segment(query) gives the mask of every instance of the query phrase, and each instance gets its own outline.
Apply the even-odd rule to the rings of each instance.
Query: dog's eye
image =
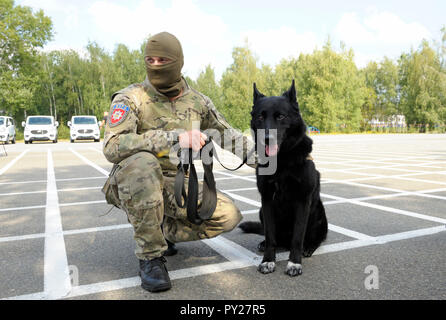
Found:
[[[284,115],[278,115],[276,118],[276,120],[280,121],[286,118],[285,117]]]

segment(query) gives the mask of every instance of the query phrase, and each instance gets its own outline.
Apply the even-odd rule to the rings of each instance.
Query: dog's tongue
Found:
[[[267,157],[268,156],[275,156],[277,154],[278,150],[278,145],[276,144],[274,145],[267,145],[265,149]]]

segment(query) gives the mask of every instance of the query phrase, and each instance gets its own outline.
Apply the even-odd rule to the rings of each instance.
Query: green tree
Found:
[[[343,48],[341,54],[332,50],[329,40],[321,50],[316,50],[311,54],[301,54],[297,62],[297,86],[300,98],[299,101],[302,114],[307,124],[315,126],[321,130],[326,132],[343,131],[354,132],[359,130],[362,118],[361,111],[361,107],[364,103],[366,93],[363,79],[360,75],[353,60],[353,51]]]
[[[215,74],[214,70],[211,65],[207,65],[204,71],[201,72],[197,78],[194,87],[197,90],[210,98],[216,107],[219,111],[222,107],[222,96],[221,89],[215,79]]]
[[[22,6],[16,6],[12,0],[0,0],[0,101],[2,105],[3,112],[13,115],[17,120],[23,119],[25,110],[29,109],[33,109],[32,103],[34,94],[39,85],[38,53],[37,49],[42,47],[52,36],[52,23],[50,19],[44,15],[42,9],[34,13],[30,7]]]
[[[259,76],[261,73],[257,65],[257,59],[249,48],[248,43],[243,47],[235,47],[232,54],[233,62],[223,74],[220,83],[222,90],[222,104],[221,111],[229,122],[234,126],[242,130],[249,128],[250,116],[250,112],[252,108],[253,100],[253,83],[256,82],[260,90],[262,90],[263,84]]]
[[[413,50],[409,53],[402,55],[399,61],[400,69],[401,99],[401,108],[409,124],[420,126],[420,131],[424,133],[427,124],[431,128],[437,125],[443,126],[446,121],[445,117],[446,111],[446,99],[445,95],[446,89],[446,75],[441,64],[440,58],[436,51],[432,49],[427,41],[423,41],[418,50]]]

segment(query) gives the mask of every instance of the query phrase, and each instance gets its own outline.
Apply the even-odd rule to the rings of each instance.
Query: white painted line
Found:
[[[0,183],[0,185],[8,185],[23,184],[40,183],[46,183],[46,180],[35,180],[33,181],[27,181],[11,182],[4,182]]]
[[[110,173],[106,170],[97,165],[93,162],[89,160],[71,148],[68,149],[83,161],[87,164],[94,168],[106,176],[110,175],[108,174]]]
[[[238,200],[246,203],[257,207],[261,207],[261,202],[256,201],[239,195],[234,193],[228,192],[223,192],[232,198],[236,200]]]
[[[132,228],[132,225],[128,224],[123,224],[117,225],[98,227],[81,229],[64,231],[64,235],[73,235],[87,233],[97,232],[108,231],[124,229]]]
[[[351,230],[330,224],[328,226],[330,230],[338,233],[343,234],[349,237],[360,239],[370,239],[371,237],[365,234],[361,233]],[[258,207],[261,207],[261,203],[239,195],[225,191],[226,194],[235,199]],[[338,199],[339,201],[338,197],[328,195],[324,195],[325,197]],[[346,202],[349,199],[345,199]],[[252,210],[257,213],[257,209],[256,211]]]
[[[47,197],[45,219],[45,237],[44,260],[44,291],[47,295],[48,299],[58,299],[65,296],[70,292],[71,288],[65,243],[64,239],[60,212],[59,207],[57,189],[55,178],[54,166],[51,149],[48,149],[47,180]]]
[[[230,174],[226,172],[216,170],[216,171],[213,172],[216,173],[230,177],[236,178],[237,179],[244,180],[252,182],[256,182],[255,175],[254,178],[250,178],[254,176],[240,176],[232,174]]]
[[[380,245],[391,242],[396,241],[405,240],[415,238],[423,236],[435,234],[446,231],[446,225],[434,227],[393,234],[375,237],[371,239],[356,240],[332,244],[320,246],[314,253],[314,255],[317,255],[341,251],[373,245]],[[290,252],[282,252],[277,255],[277,261],[287,260]]]
[[[329,230],[336,232],[340,234],[346,235],[346,236],[360,240],[369,240],[374,238],[374,237],[361,233],[351,230],[338,226],[334,225],[329,223],[328,226]]]
[[[2,168],[0,170],[0,177],[3,174],[19,160],[30,150],[25,150],[15,158]]]
[[[71,235],[81,234],[86,233],[99,232],[115,230],[131,228],[133,227],[127,223],[126,224],[112,225],[108,226],[78,229],[62,231],[64,236]],[[0,237],[0,242],[4,242],[19,241],[24,240],[42,238],[46,236],[43,232],[38,234],[33,234],[18,236]],[[253,210],[249,210],[241,211],[241,215],[256,213],[258,213],[258,209]]]
[[[446,226],[434,227],[389,235],[381,236],[370,239],[349,241],[321,246],[313,254],[318,255],[374,245],[381,245],[385,243],[435,234],[446,231]],[[213,264],[171,271],[169,273],[171,280],[175,280],[189,278],[238,269],[252,266],[252,261],[240,262],[230,262],[226,262]],[[99,293],[115,290],[120,290],[139,286],[141,282],[139,277],[128,278],[109,281],[73,287],[67,298]],[[47,298],[42,292],[25,295],[5,298],[1,300],[18,300],[41,299]],[[289,252],[283,252],[276,255],[276,261],[283,261],[288,259]],[[255,254],[254,259],[260,261],[263,257]]]
[[[11,208],[6,208],[0,209],[0,212],[14,211],[27,210],[35,209],[46,208],[46,205],[38,205],[36,206],[19,207]]]
[[[97,204],[106,203],[106,200],[100,200],[96,201],[77,202],[67,203],[61,203],[57,206],[59,207],[65,207],[81,205]],[[14,211],[25,210],[37,209],[42,208],[46,208],[46,206],[44,205],[38,205],[36,206],[18,207],[12,208],[8,208],[0,209],[0,212]]]
[[[6,182],[0,183],[0,185],[8,185],[23,184],[42,183],[46,183],[46,180],[35,180],[33,181],[28,181],[10,182]],[[56,182],[69,181],[85,180],[98,179],[105,179],[108,177],[102,176],[98,177],[76,178],[60,179],[56,179]]]
[[[82,188],[72,188],[62,189],[58,189],[58,192],[63,192],[82,191],[87,190],[102,189],[102,187],[86,187]],[[38,191],[21,192],[7,193],[0,194],[0,196],[7,196],[22,195],[33,194],[44,193],[47,191],[45,190],[42,190]]]
[[[259,209],[255,209],[253,210],[249,210],[241,211],[241,213],[242,215],[255,213],[259,213]]]
[[[321,193],[321,196],[338,200],[342,200],[346,202],[361,206],[377,209],[383,211],[412,217],[443,224],[446,224],[446,219],[426,215],[413,212],[380,205],[353,200],[336,196],[333,196]]]
[[[248,187],[246,188],[230,189],[226,190],[222,190],[222,192],[233,192],[246,191],[257,190],[257,187]]]
[[[216,237],[216,238],[201,240],[206,244],[214,250],[227,259],[232,262],[239,262],[254,265],[258,264],[258,255],[243,247],[223,237]]]
[[[71,293],[66,297],[68,298],[81,296],[98,293],[135,287],[139,286],[141,283],[139,276],[130,278],[116,280],[74,287]],[[225,262],[207,265],[206,265],[184,269],[169,271],[170,280],[175,280],[205,275],[251,266],[238,262]]]
[[[42,233],[38,233],[40,234],[33,234],[20,236],[16,236],[4,237],[0,238],[0,243],[3,242],[8,242],[26,240],[33,239],[44,238],[46,234]]]
[[[379,199],[384,199],[400,197],[405,196],[415,196],[432,198],[442,200],[446,200],[446,197],[428,194],[431,193],[446,191],[446,188],[442,188],[440,189],[434,189],[426,190],[415,192],[405,192],[390,194],[379,195],[375,196],[363,197],[348,199],[349,200],[363,201]],[[346,203],[346,201],[342,200],[334,200],[332,201],[326,201],[322,203],[325,205],[329,205],[342,203]]]
[[[0,195],[1,196],[9,196],[22,195],[33,194],[44,193],[47,191],[45,190],[41,190],[39,191],[22,192],[5,193],[1,194]]]
[[[56,179],[57,182],[68,181],[86,180],[97,179],[104,179],[108,178],[104,176],[101,176],[97,177],[90,177],[76,178],[60,179]]]

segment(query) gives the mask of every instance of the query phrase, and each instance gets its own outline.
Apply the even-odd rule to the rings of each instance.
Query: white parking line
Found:
[[[0,170],[0,177],[3,174],[19,160],[30,150],[25,150],[15,158],[2,168]]]
[[[446,231],[446,226],[438,226],[436,227],[428,228],[382,236],[374,237],[370,239],[363,239],[324,245],[318,248],[313,255],[318,255],[374,245],[381,245],[387,243],[440,233]],[[252,266],[252,261],[260,261],[263,257],[256,255],[249,261],[244,261],[238,260],[235,262],[232,261],[170,271],[169,272],[171,280],[175,280],[205,275],[244,268]],[[139,277],[128,278],[108,281],[73,287],[67,298],[118,290],[139,286],[141,282]],[[19,296],[9,297],[2,300],[15,300],[45,299],[44,293],[35,293]],[[282,252],[277,254],[276,259],[278,261],[288,260],[289,252]]]
[[[106,176],[110,175],[108,174],[110,173],[106,170],[97,165],[93,162],[88,159],[77,152],[71,148],[69,148],[70,151],[87,164],[94,168]]]
[[[446,219],[438,218],[439,217],[430,216],[409,211],[403,210],[385,206],[369,203],[359,201],[345,198],[336,196],[329,195],[321,193],[321,196],[338,200],[340,200],[357,205],[377,209],[383,211],[412,217],[420,219],[439,223],[446,224]]]
[[[71,289],[71,279],[70,281],[65,243],[62,231],[62,225],[59,207],[53,160],[51,150],[48,150],[47,175],[47,198],[45,218],[45,236],[44,259],[44,291],[47,295],[48,299],[58,299],[63,297],[69,293]]]
[[[328,224],[328,226],[329,230],[354,238],[363,240],[364,239],[369,239],[372,237],[371,236],[351,230],[337,226],[332,224]],[[261,203],[239,195],[229,192],[225,191],[226,194],[235,199],[255,206],[260,207],[261,207]],[[331,197],[333,196],[324,195],[327,197]]]

